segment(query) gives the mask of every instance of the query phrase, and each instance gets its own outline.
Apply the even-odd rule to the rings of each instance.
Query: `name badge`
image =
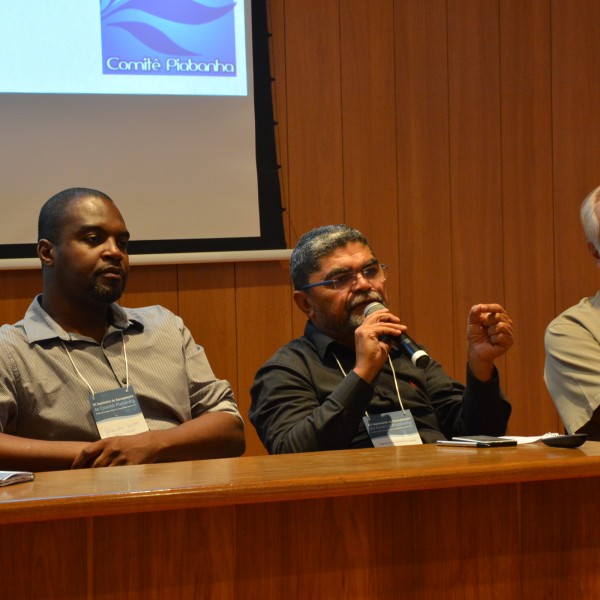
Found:
[[[383,413],[375,415],[370,415],[362,417],[372,442],[375,447],[381,447],[411,445],[417,445],[422,443],[410,410]]]
[[[119,388],[88,396],[94,418],[102,440],[110,437],[131,435],[149,431],[133,387]]]

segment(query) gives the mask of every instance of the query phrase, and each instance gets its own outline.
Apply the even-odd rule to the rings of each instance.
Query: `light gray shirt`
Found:
[[[569,433],[574,433],[589,422],[594,412],[600,404],[600,291],[594,297],[584,298],[576,305],[568,309],[553,320],[547,328],[545,335],[546,356],[544,377],[546,384],[565,427]]]
[[[39,295],[31,304],[23,320],[15,324],[0,326],[0,431],[22,437],[46,440],[93,441],[100,439],[89,402],[90,386],[95,393],[126,386],[126,355],[129,375],[129,385],[134,387],[143,414],[150,430],[171,428],[207,412],[224,411],[241,418],[229,382],[215,378],[203,349],[197,345],[179,317],[161,306],[128,309],[112,303],[110,324],[101,344],[88,337],[65,332],[42,308]]]

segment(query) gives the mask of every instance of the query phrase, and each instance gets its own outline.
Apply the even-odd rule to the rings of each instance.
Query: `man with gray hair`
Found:
[[[406,326],[387,307],[385,284],[387,267],[379,262],[365,237],[358,231],[346,225],[330,225],[317,228],[302,236],[292,254],[290,266],[295,302],[308,319],[303,336],[284,345],[257,372],[251,391],[252,401],[249,416],[267,450],[272,454],[434,442],[461,435],[501,435],[505,433],[511,407],[501,392],[494,361],[513,344],[512,322],[499,304],[481,304],[471,307],[468,319],[468,358],[466,387],[449,377],[438,362],[432,359],[419,346],[413,358],[419,354],[427,356],[426,364],[411,360],[406,349],[415,343],[405,337]]]
[[[577,305],[571,307],[559,315],[548,325],[545,335],[546,358],[544,376],[545,382],[564,425],[568,433],[587,433],[590,440],[600,440],[600,291],[595,296],[583,298]],[[581,206],[580,215],[582,225],[588,241],[587,246],[596,263],[600,266],[600,185],[587,195]]]

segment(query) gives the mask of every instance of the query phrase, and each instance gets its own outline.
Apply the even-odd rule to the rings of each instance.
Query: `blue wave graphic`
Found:
[[[201,4],[192,0],[171,0],[160,2],[153,0],[127,0],[119,5],[111,14],[131,9],[140,10],[153,16],[174,22],[195,25],[207,23],[217,19],[231,11],[235,6],[236,2],[220,7],[212,7]]]
[[[204,25],[216,20],[229,13],[235,8],[236,2],[221,6],[213,7],[202,4],[193,0],[100,0],[101,18],[104,26],[118,27],[126,31],[141,43],[151,49],[166,54],[181,56],[200,56],[199,51],[195,52],[186,47],[185,40],[187,36],[176,27]],[[157,19],[163,20],[160,24],[156,23]]]
[[[178,45],[161,31],[147,24],[140,22],[115,22],[112,26],[123,28],[146,46],[154,50],[167,54],[171,54],[179,56],[194,56],[198,55]]]

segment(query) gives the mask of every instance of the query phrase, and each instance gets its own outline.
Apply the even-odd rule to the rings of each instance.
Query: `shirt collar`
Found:
[[[57,338],[65,341],[69,341],[73,339],[81,339],[82,336],[66,332],[42,307],[41,303],[42,293],[34,298],[25,315],[22,322],[25,333],[30,344],[43,341]],[[123,332],[128,329],[133,327],[143,330],[142,323],[128,316],[127,310],[115,303],[112,303],[109,308],[109,326],[107,330],[106,335],[118,330]]]
[[[328,335],[319,329],[309,320],[306,324],[304,334],[304,336],[312,342],[322,360],[324,359],[329,349],[333,352],[350,352],[354,354],[351,350],[341,345]]]

